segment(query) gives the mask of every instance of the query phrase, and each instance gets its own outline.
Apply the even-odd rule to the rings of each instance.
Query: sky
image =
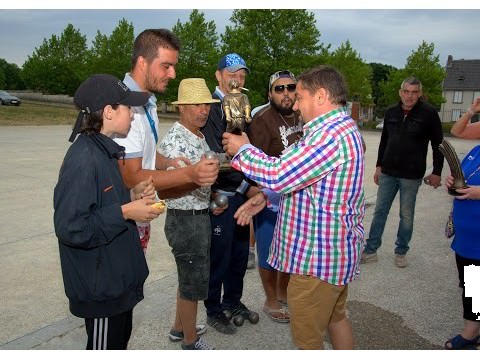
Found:
[[[405,66],[407,58],[424,41],[435,44],[435,55],[439,55],[441,66],[446,64],[448,55],[452,55],[454,59],[479,59],[480,17],[480,9],[458,9],[462,6],[463,0],[455,1],[456,9],[440,7],[441,1],[434,2],[435,8],[427,6],[427,2],[406,0],[400,2],[390,1],[391,9],[378,9],[379,5],[372,1],[362,1],[362,9],[354,2],[342,4],[343,9],[330,9],[319,1],[300,0],[294,4],[313,12],[321,35],[320,41],[325,44],[331,44],[333,50],[348,40],[364,61],[381,63],[401,68]],[[64,2],[58,4],[54,1],[45,0],[41,2],[42,8],[38,8],[37,2],[17,0],[8,9],[4,3],[0,12],[0,57],[21,67],[34,50],[53,35],[60,35],[69,23],[87,37],[87,46],[90,47],[97,31],[109,36],[123,17],[133,24],[136,35],[145,28],[172,28],[179,19],[183,24],[187,21],[192,8],[199,4],[206,9],[198,9],[203,12],[207,21],[215,21],[218,35],[224,32],[226,25],[231,25],[229,19],[233,10],[226,8],[219,2],[213,1],[191,2],[180,0],[175,2],[176,9],[164,7],[159,9],[167,1],[155,0],[145,0],[138,3],[138,8],[132,9],[118,1],[114,3],[85,1],[80,2],[73,0],[69,2],[70,9],[59,10],[66,7]],[[278,1],[274,2],[264,0],[260,4],[266,7],[289,8]],[[257,8],[255,1],[245,0],[242,3],[243,8]]]

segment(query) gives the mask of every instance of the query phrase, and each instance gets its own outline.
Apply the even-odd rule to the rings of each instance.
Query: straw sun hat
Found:
[[[181,80],[179,85],[178,92],[178,100],[171,103],[175,105],[194,104],[204,104],[217,103],[221,101],[217,99],[213,99],[204,79],[202,78],[189,78]]]

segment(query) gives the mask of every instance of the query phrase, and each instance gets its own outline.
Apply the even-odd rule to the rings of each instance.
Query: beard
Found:
[[[168,83],[170,79],[168,78],[163,78],[159,79],[154,76],[151,74],[149,68],[148,70],[145,77],[145,86],[146,90],[153,93],[157,93],[162,94],[166,92]]]
[[[279,106],[272,100],[270,100],[270,104],[272,107],[273,108],[282,115],[286,115],[286,116],[290,115],[294,112],[293,109],[293,102],[291,106],[287,108],[280,106]]]

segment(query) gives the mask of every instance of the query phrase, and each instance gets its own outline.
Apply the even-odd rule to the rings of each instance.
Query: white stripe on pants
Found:
[[[93,344],[93,350],[105,350],[109,347],[107,347],[108,325],[108,318],[95,318],[94,321]]]

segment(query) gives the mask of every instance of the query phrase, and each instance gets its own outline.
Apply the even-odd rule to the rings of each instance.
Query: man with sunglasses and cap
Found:
[[[234,212],[248,199],[246,195],[250,187],[240,172],[232,169],[228,169],[220,172],[216,181],[212,188],[212,193],[219,193],[228,196],[228,206],[223,213],[217,215],[210,213],[212,235],[210,253],[210,275],[208,297],[204,302],[207,314],[207,323],[219,332],[226,334],[234,334],[237,330],[230,321],[230,316],[249,314],[251,313],[241,301],[243,290],[243,281],[247,266],[249,250],[249,226],[239,226],[233,216]],[[235,53],[230,53],[220,59],[215,74],[218,84],[212,96],[215,99],[222,101],[230,91],[229,84],[232,80],[237,81],[239,89],[244,87],[246,77],[250,72],[243,58]],[[222,136],[227,128],[226,117],[221,103],[213,103],[211,107],[207,123],[201,130],[211,150],[217,153],[224,153],[222,142]]]
[[[292,110],[295,103],[296,80],[294,74],[288,70],[276,71],[270,76],[268,97],[270,103],[257,113],[247,131],[251,144],[263,150],[267,155],[278,157],[291,145],[295,143],[303,134],[303,124],[299,112]],[[268,206],[253,218],[257,248],[259,272],[266,297],[263,310],[271,320],[282,323],[288,323],[290,319],[287,304],[287,288],[289,275],[276,270],[267,263],[277,217],[279,196],[280,195],[266,188],[262,190],[269,199]]]

